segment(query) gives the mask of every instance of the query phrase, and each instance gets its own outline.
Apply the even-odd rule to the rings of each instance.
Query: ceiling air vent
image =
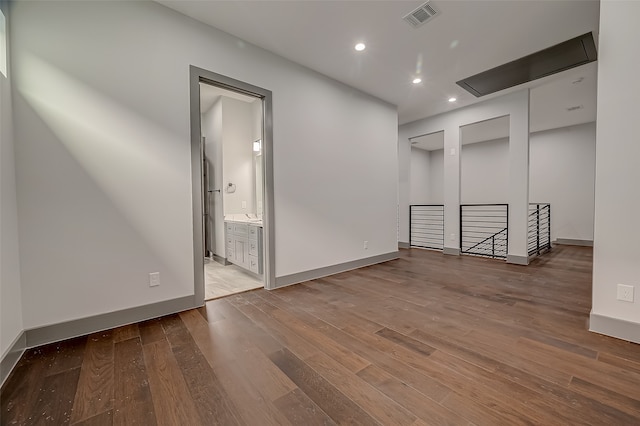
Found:
[[[440,13],[432,6],[431,6],[430,2],[426,2],[410,13],[403,18],[406,21],[415,28],[419,27]]]

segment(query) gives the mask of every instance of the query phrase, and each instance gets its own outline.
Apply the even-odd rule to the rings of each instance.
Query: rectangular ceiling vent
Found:
[[[415,28],[419,27],[439,14],[439,12],[428,1],[423,4],[403,18],[406,21],[413,27]]]

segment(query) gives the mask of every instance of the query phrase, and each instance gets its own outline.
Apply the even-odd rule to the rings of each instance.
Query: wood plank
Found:
[[[493,358],[482,354],[453,340],[440,337],[428,331],[422,330],[414,330],[410,336],[440,351],[459,358],[486,370],[494,373],[496,369],[501,363]]]
[[[380,423],[373,418],[359,406],[346,396],[286,348],[271,355],[271,360],[306,394],[328,415],[337,423],[341,424],[362,425],[379,425]]]
[[[140,332],[137,324],[131,324],[120,327],[113,329],[113,339],[114,343],[117,343],[126,340],[134,338],[140,338]]]
[[[26,350],[21,359],[3,385],[0,394],[1,419],[8,424],[28,424],[30,418],[33,418],[34,406],[39,396],[46,370],[56,357],[56,345],[48,345]]]
[[[223,301],[221,300],[213,300],[208,302],[207,302],[205,306],[197,309],[198,312],[203,316],[206,321],[211,323],[222,320],[227,318],[220,312],[218,308]]]
[[[114,372],[113,333],[108,331],[91,334],[88,338],[85,350],[85,355],[80,372],[78,387],[74,400],[71,422],[75,423],[113,409],[114,395]]]
[[[413,423],[417,418],[410,412],[374,387],[364,383],[359,377],[348,370],[323,353],[319,353],[305,361],[309,366],[319,373],[345,395],[357,404],[371,416],[378,420],[382,424],[397,424],[401,425]]]
[[[235,406],[230,399],[213,370],[204,357],[178,315],[162,318],[162,324],[174,355],[179,366],[197,410],[204,424],[211,425],[233,425],[240,424],[240,416]]]
[[[623,369],[630,370],[636,373],[640,373],[640,362],[633,360],[627,359],[621,356],[619,356],[605,352],[600,352],[597,356],[598,361],[606,363]],[[640,353],[640,346],[638,349]]]
[[[144,345],[160,341],[165,340],[164,330],[161,325],[160,318],[156,319],[145,321],[138,324],[138,326],[142,344]]]
[[[422,355],[427,356],[431,355],[435,350],[434,348],[408,336],[385,327],[382,329],[376,332],[377,335],[382,337],[408,349],[418,353]]]
[[[432,364],[429,360],[428,356],[416,352],[403,346],[397,344],[375,334],[368,333],[355,327],[349,326],[344,328],[345,332],[355,337],[359,340],[375,350],[388,353],[393,358],[399,361],[406,366],[410,367],[425,376],[434,379],[434,377],[429,374],[432,369]],[[433,380],[439,383],[436,387],[437,392],[441,392],[448,387],[447,383],[441,380]],[[389,365],[389,363],[385,361],[385,365]],[[380,359],[379,357],[377,361],[384,361]]]
[[[348,302],[343,298],[336,297],[336,293],[325,285],[326,280],[316,280],[309,282],[298,285],[301,290],[294,293],[287,293],[283,291],[292,288],[290,287],[283,288],[281,291],[271,293],[287,302],[293,304],[298,308],[303,310],[321,320],[337,328],[341,328],[347,325],[353,325],[370,332],[375,332],[384,326],[371,320],[371,318],[364,318],[354,313],[352,309],[357,305],[354,303]],[[322,309],[317,308],[322,305]]]
[[[81,421],[77,423],[74,423],[74,426],[108,426],[112,425],[114,420],[112,411],[107,411],[97,415]]]
[[[70,369],[74,369],[80,367],[83,362],[87,340],[87,336],[81,336],[53,344],[55,348],[55,355],[53,360],[46,370],[46,375],[51,375],[60,373]]]
[[[322,328],[324,334],[354,353],[371,362],[381,366],[386,370],[399,377],[406,383],[410,384],[436,400],[441,400],[450,390],[439,383],[423,375],[409,366],[412,362],[421,363],[423,359],[414,352],[370,333],[370,331],[375,331],[379,329],[371,326],[371,321],[360,322],[356,321],[352,323],[363,325],[364,329],[352,325],[346,326],[343,330],[319,324],[313,325]],[[313,316],[322,315],[323,311],[313,310]],[[274,295],[280,295],[280,291]],[[409,362],[406,365],[403,361]]]
[[[170,426],[180,424],[197,426],[202,424],[193,400],[190,395],[189,390],[176,360],[167,341],[163,339],[143,345],[143,351],[153,401],[157,424]]]
[[[238,306],[244,306],[251,303],[244,298],[245,293],[231,299],[226,300],[225,303],[218,304],[218,312],[222,313],[242,331],[242,335],[256,347],[260,349],[266,356],[282,348],[282,344],[278,341],[267,331],[258,327],[243,313],[238,308]]]
[[[285,415],[292,425],[325,426],[335,425],[336,423],[314,402],[304,393],[298,387],[290,392],[282,396],[274,401],[275,406]]]
[[[478,367],[437,351],[431,358],[436,362],[444,367],[455,371],[475,383],[481,383],[487,388],[485,392],[488,398],[496,398],[501,395],[500,404],[496,406],[502,413],[509,413],[518,418],[527,419],[535,424],[568,424],[575,422],[582,424],[588,424],[593,418],[588,414],[568,405],[560,404],[550,398],[546,398],[541,394],[510,380],[505,380],[501,377]]]
[[[113,424],[124,426],[134,424],[156,426],[156,420],[153,402],[141,344],[139,336],[114,343],[114,380],[115,384],[114,397]]]
[[[26,420],[25,424],[68,424],[73,414],[73,400],[68,396],[73,394],[76,390],[80,373],[80,368],[76,368],[52,375],[45,376],[42,381],[36,400],[31,412]]]
[[[635,417],[636,419],[640,419],[640,403],[637,398],[637,394],[629,395],[625,395],[611,390],[599,385],[573,376],[569,388],[597,401],[602,404],[611,407]],[[633,424],[639,422],[631,422],[627,424]]]
[[[511,420],[501,415],[502,413],[489,409],[485,406],[455,392],[450,392],[442,402],[443,406],[450,410],[467,419],[471,419],[472,423],[477,426],[513,425],[514,424]]]
[[[466,336],[465,342],[470,345],[479,353],[509,366],[554,383],[567,386],[572,378],[571,374],[553,368],[553,364],[546,363],[542,360],[528,359],[521,354],[517,345],[517,340],[500,334],[495,332],[488,332],[485,330],[474,330]]]
[[[428,419],[430,425],[438,425],[455,426],[467,423],[468,422],[457,414],[441,405],[437,402],[378,367],[374,365],[370,365],[356,374],[368,383],[376,388],[421,419]]]
[[[640,352],[637,345],[589,332],[585,325],[590,311],[592,248],[560,246],[523,268],[494,260],[447,256],[423,250],[400,250],[400,259],[272,291],[259,290],[209,302],[204,308],[114,329],[101,350],[85,337],[27,350],[0,391],[2,424],[37,424],[50,415],[56,425],[77,419],[76,424],[240,424],[279,425],[318,424],[459,424],[463,425],[530,424],[640,425]],[[112,400],[99,393],[112,386]],[[114,356],[97,357],[112,350]],[[87,372],[97,370],[94,380]]]
[[[279,370],[271,364],[270,371],[263,371],[246,360],[258,355],[259,350],[244,338],[241,331],[236,329],[230,320],[219,321],[210,324],[196,318],[184,315],[185,323],[205,358],[214,371],[231,400],[236,405],[245,424],[284,425],[289,424],[288,420],[274,405],[268,390],[273,388],[272,384],[268,386],[262,386],[256,383],[264,383],[266,377],[273,376],[275,370]],[[288,379],[280,372],[280,376],[273,384],[277,386],[287,386],[282,379]],[[237,354],[243,354],[246,350],[253,352],[240,358]],[[281,396],[285,391],[274,393]]]
[[[586,424],[590,423],[592,419],[597,418],[612,424],[627,424],[635,422],[625,414],[626,410],[619,410],[614,406],[608,405],[599,400],[593,399],[573,389],[550,382],[544,379],[503,364],[499,364],[493,374],[502,378],[519,384],[538,393],[543,397],[551,401],[555,401],[559,404],[563,404],[571,409],[570,414],[576,418],[576,421],[580,419]],[[640,413],[631,411],[634,417]]]
[[[369,365],[370,363],[342,346],[321,332],[326,327],[330,326],[305,313],[298,311],[294,313],[290,313],[280,308],[270,310],[270,315],[278,321],[284,326],[303,338],[320,350],[325,353],[352,372],[356,372]],[[278,306],[281,302],[276,299],[270,298],[277,304],[273,306]],[[272,304],[265,300],[269,298],[264,294],[265,303]]]
[[[518,342],[518,345],[522,346],[522,354],[528,358],[533,358],[548,362],[555,368],[566,372],[587,381],[596,382],[601,386],[618,393],[628,395],[633,398],[640,401],[640,374],[633,371],[623,369],[612,365],[564,351],[554,347],[525,338],[521,338]]]
[[[339,331],[327,330],[332,337],[351,350],[370,361],[374,365],[380,368],[405,384],[409,385],[428,397],[436,401],[440,401],[450,393],[450,389],[434,379],[423,374],[417,369],[409,365],[414,362],[413,353],[401,347],[395,346],[382,346],[377,342],[382,339],[366,330],[360,330],[359,327],[351,326]],[[407,356],[406,351],[412,356]]]
[[[257,305],[251,304],[237,306],[237,309],[250,319],[264,331],[269,333],[275,339],[279,342],[282,347],[286,347],[301,359],[305,359],[317,353],[318,349],[313,345],[283,325],[264,311],[265,305]]]

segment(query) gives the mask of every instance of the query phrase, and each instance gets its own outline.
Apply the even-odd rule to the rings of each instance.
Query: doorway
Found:
[[[270,288],[274,281],[273,232],[273,176],[272,159],[271,92],[248,84],[191,66],[191,126],[194,239],[194,294],[199,305],[208,300],[261,287]]]

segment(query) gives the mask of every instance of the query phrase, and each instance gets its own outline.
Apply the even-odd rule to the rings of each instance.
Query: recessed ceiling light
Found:
[[[361,51],[365,50],[366,46],[364,43],[357,43],[355,46],[355,50],[357,51]]]
[[[447,100],[452,103],[457,101],[457,98],[453,97],[451,97]]]
[[[412,82],[414,83],[412,84],[418,84],[422,82],[422,79],[419,77],[415,77],[417,78],[414,78]]]

